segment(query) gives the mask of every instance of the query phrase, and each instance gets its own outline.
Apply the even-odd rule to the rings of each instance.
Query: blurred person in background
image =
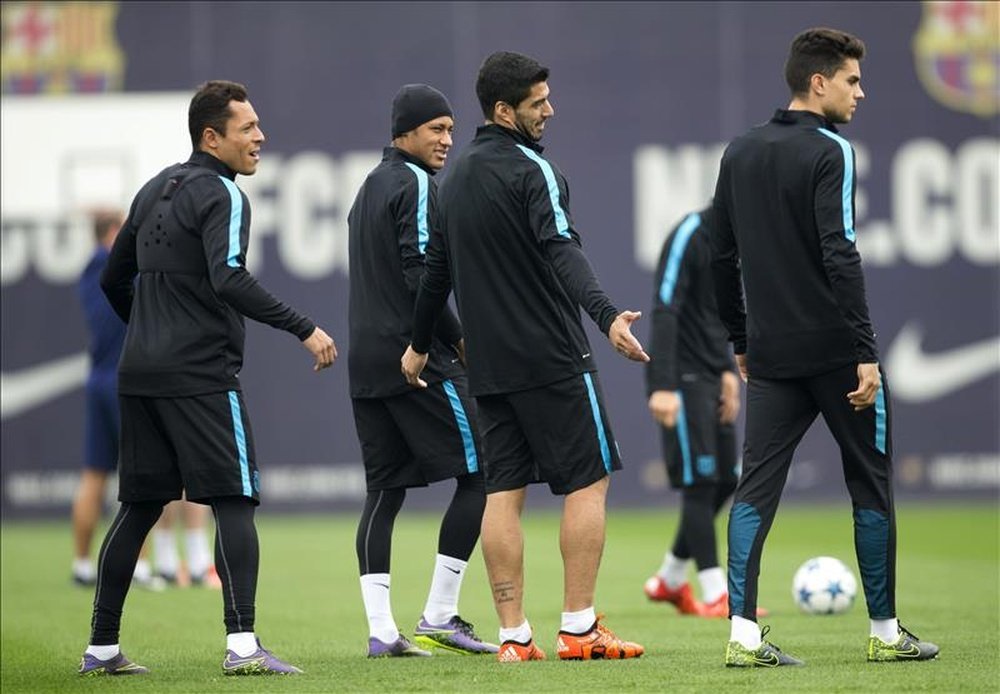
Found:
[[[208,541],[207,526],[208,506],[191,502],[187,498],[167,503],[153,531],[153,567],[155,574],[167,584],[183,587],[192,586],[221,588],[221,582],[213,563]],[[179,522],[183,524],[183,534],[185,549],[185,559],[181,561],[177,539],[177,526]]]
[[[666,552],[659,570],[643,586],[648,599],[672,603],[681,614],[708,617],[728,617],[729,611],[726,577],[718,562],[715,518],[735,489],[738,476],[735,422],[740,408],[740,386],[725,329],[719,319],[711,273],[708,233],[712,223],[712,211],[710,207],[687,215],[665,238],[656,272],[649,362],[646,367],[648,408],[660,427],[664,460],[671,487],[681,491],[681,518],[671,549]],[[701,600],[696,599],[687,578],[687,568],[694,558],[701,591]]]
[[[414,315],[412,340],[400,363],[410,385],[427,387],[419,375],[427,363],[435,324],[454,285],[468,357],[470,392],[475,395],[484,443],[487,499],[482,528],[482,547],[500,623],[500,663],[545,659],[523,610],[523,539],[521,519],[528,483],[547,482],[551,492],[564,497],[560,542],[565,576],[563,610],[556,642],[559,659],[635,658],[643,654],[643,646],[619,638],[601,622],[593,607],[596,581],[604,545],[606,496],[612,471],[622,468],[618,449],[604,405],[594,360],[580,317],[581,305],[622,356],[641,362],[649,359],[629,329],[640,313],[618,310],[603,291],[581,247],[580,237],[569,214],[568,185],[561,172],[543,157],[539,141],[554,110],[549,100],[548,69],[522,53],[497,52],[487,57],[477,76],[476,91],[486,122],[451,167],[439,194],[440,226],[432,232]]]
[[[349,213],[350,294],[349,305],[350,345],[348,360],[352,405],[366,473],[367,494],[357,531],[356,544],[362,595],[369,626],[368,657],[426,656],[431,654],[400,635],[390,605],[390,559],[393,526],[409,488],[454,478],[456,488],[440,526],[437,554],[427,603],[414,633],[418,644],[464,654],[497,653],[497,646],[483,642],[458,614],[459,594],[469,559],[478,540],[485,502],[485,485],[481,466],[475,407],[468,394],[461,326],[449,308],[444,310],[437,323],[431,351],[426,390],[413,391],[398,370],[398,358],[409,343],[415,297],[424,268],[424,256],[428,238],[437,226],[437,184],[433,177],[443,167],[452,143],[453,111],[445,95],[427,84],[405,84],[394,97],[391,112],[391,146],[384,149],[382,161],[366,178]]]
[[[734,347],[738,369],[748,384],[746,430],[742,472],[729,515],[728,574],[731,629],[724,662],[731,667],[768,667],[804,664],[767,641],[756,621],[757,586],[764,543],[774,518],[795,448],[820,413],[841,449],[844,477],[852,500],[855,544],[870,620],[867,659],[871,663],[936,658],[938,646],[920,640],[897,622],[895,601],[896,537],[892,479],[891,405],[868,308],[860,256],[855,245],[855,152],[835,127],[850,122],[863,95],[860,65],[866,48],[859,38],[838,30],[821,28],[802,31],[792,42],[784,72],[792,97],[788,109],[778,109],[769,122],[732,141],[723,155],[713,206],[716,217],[711,227],[712,265],[719,312]]]
[[[119,420],[117,385],[117,369],[127,326],[112,308],[100,287],[100,275],[107,264],[110,251],[124,220],[123,212],[116,210],[103,210],[93,214],[93,227],[96,243],[94,253],[85,268],[78,284],[78,293],[89,335],[90,370],[85,388],[85,442],[84,465],[72,507],[72,528],[75,553],[72,568],[72,582],[82,586],[93,586],[96,582],[96,569],[90,555],[91,546],[96,527],[103,514],[108,478],[118,468]],[[163,590],[165,583],[154,575],[148,559],[148,546],[144,545],[133,575],[133,581],[139,586],[153,590]]]
[[[100,555],[90,641],[78,669],[83,676],[144,674],[149,670],[129,660],[119,647],[120,622],[130,577],[142,544],[167,502],[183,497],[212,507],[216,524],[215,563],[221,568],[227,648],[222,665],[224,675],[294,674],[302,672],[263,648],[254,631],[259,552],[254,516],[260,491],[253,437],[239,378],[244,358],[245,316],[295,335],[312,356],[316,372],[331,365],[337,356],[334,341],[308,318],[268,293],[245,268],[250,229],[249,201],[235,183],[236,176],[254,174],[265,138],[244,86],[227,80],[203,83],[189,103],[188,126],[194,151],[187,162],[169,166],[147,182],[137,194],[100,281],[113,309],[129,324],[119,370],[119,398],[122,427],[119,496],[122,505],[105,538]]]

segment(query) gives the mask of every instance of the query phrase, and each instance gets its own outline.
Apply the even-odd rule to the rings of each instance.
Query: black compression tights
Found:
[[[718,566],[715,528],[714,523],[716,515],[734,491],[735,484],[709,485],[685,488],[682,492],[681,522],[678,528],[672,552],[679,559],[694,558],[699,571]]]
[[[390,572],[391,540],[395,520],[406,496],[406,489],[395,489],[368,491],[356,536],[356,548],[360,575]],[[482,517],[485,506],[485,488],[482,472],[458,477],[455,491],[450,504],[442,520],[439,536],[438,553],[466,561],[471,555],[479,536]]]
[[[255,598],[259,566],[259,551],[258,538],[254,522],[255,504],[247,497],[221,497],[210,500],[216,524],[215,562],[217,571],[221,580],[224,603],[224,620],[227,634],[254,631],[255,609]]]
[[[449,506],[442,520],[439,535],[438,553],[467,562],[479,538],[483,514],[486,502],[484,477],[482,472],[478,472],[457,477],[457,486]]]
[[[160,516],[164,502],[123,503],[111,524],[100,549],[93,612],[90,644],[95,645],[112,645],[118,643],[122,610],[138,557],[144,541],[149,532]]]
[[[118,643],[122,610],[142,544],[161,514],[163,502],[123,503],[110,527],[100,550],[90,644],[109,645]],[[225,497],[211,500],[216,522],[215,563],[223,585],[224,617],[227,633],[254,631],[254,608],[259,558],[257,535],[253,522],[255,506],[249,499],[242,497]]]

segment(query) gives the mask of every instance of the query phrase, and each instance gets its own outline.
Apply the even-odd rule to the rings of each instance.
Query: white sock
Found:
[[[721,567],[716,566],[712,568],[703,570],[698,572],[698,577],[701,588],[702,594],[701,598],[704,603],[713,603],[720,599],[727,591],[727,586],[726,577]]]
[[[731,633],[730,640],[738,642],[747,649],[755,650],[761,646],[762,642],[761,634],[759,626],[756,622],[734,615],[731,619]]]
[[[185,538],[186,544],[186,553],[189,572],[191,576],[203,576],[207,571],[211,564],[211,557],[209,549],[207,533],[202,529],[186,530]]]
[[[898,639],[899,632],[897,618],[877,620],[874,619],[870,620],[870,630],[871,636],[876,636],[886,643],[891,644],[895,643]]]
[[[174,534],[172,530],[153,529],[153,544],[154,560],[157,572],[159,573],[176,576],[178,571],[179,559],[174,539]]]
[[[258,645],[254,632],[240,632],[236,633],[227,634],[227,649],[235,652],[238,657],[248,657],[258,650]]]
[[[660,569],[657,573],[671,589],[678,589],[687,582],[687,569],[690,559],[680,559],[673,555],[669,550],[665,555]]]
[[[88,646],[85,652],[93,656],[102,661],[106,661],[116,656],[120,651],[119,644],[115,644],[111,645],[88,645]]]
[[[366,574],[360,577],[361,588],[364,605],[369,625],[370,636],[377,638],[384,643],[392,643],[399,638],[399,632],[391,612],[390,595],[390,574],[386,573]]]
[[[532,638],[532,631],[529,623],[526,619],[521,625],[511,628],[501,628],[499,631],[499,639],[501,643],[508,641],[515,641],[521,643],[528,643]]]
[[[72,569],[73,574],[83,579],[94,579],[96,576],[96,570],[92,560],[89,558],[77,558],[73,560]]]
[[[458,600],[462,582],[467,565],[466,561],[437,553],[431,586],[423,613],[423,617],[430,623],[436,625],[442,625],[458,614]]]
[[[574,634],[583,634],[589,632],[593,627],[596,621],[595,608],[592,606],[583,610],[572,612],[562,612],[561,619],[561,631],[568,632]]]
[[[133,575],[136,580],[143,581],[149,581],[152,577],[152,570],[149,561],[145,559],[139,559],[136,564]]]

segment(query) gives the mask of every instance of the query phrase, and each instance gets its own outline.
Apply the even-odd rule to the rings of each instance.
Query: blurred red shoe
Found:
[[[200,586],[213,589],[221,589],[222,583],[214,565],[210,565],[203,574],[191,576],[191,586]]]
[[[670,588],[660,576],[654,575],[645,582],[644,591],[647,597],[653,601],[668,602],[674,605],[680,614],[691,615],[701,615],[702,606],[694,597],[689,583],[685,583],[676,589]]]
[[[710,603],[702,603],[701,606],[702,611],[701,616],[709,618],[729,618],[729,608],[728,593],[723,593],[718,599]],[[769,611],[761,607],[757,607],[756,612],[757,617],[768,617]]]

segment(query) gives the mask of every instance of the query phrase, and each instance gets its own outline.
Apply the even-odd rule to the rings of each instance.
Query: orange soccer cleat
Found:
[[[660,576],[654,575],[645,582],[644,591],[647,597],[652,601],[667,602],[673,604],[680,613],[686,615],[702,615],[702,605],[693,595],[690,584],[686,582],[676,589],[670,588]]]
[[[525,643],[509,640],[502,643],[497,654],[497,661],[505,663],[520,662],[536,660],[546,660],[546,653],[536,646],[533,639]]]
[[[566,660],[624,659],[640,657],[644,652],[643,646],[633,642],[621,640],[609,629],[600,623],[604,615],[598,615],[597,620],[589,632],[582,634],[574,634],[560,630],[557,639],[557,648],[559,659]]]

